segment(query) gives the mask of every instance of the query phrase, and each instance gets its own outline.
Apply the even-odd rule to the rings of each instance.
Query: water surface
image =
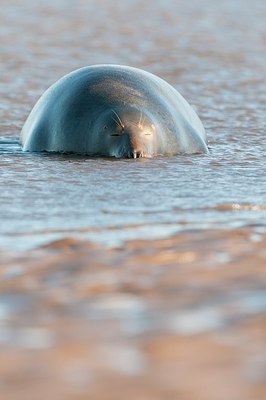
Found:
[[[254,225],[259,228],[265,225],[265,146],[265,79],[266,7],[263,1],[167,1],[102,1],[97,2],[97,8],[94,1],[2,1],[5,11],[0,18],[2,35],[1,52],[4,62],[1,67],[0,190],[0,248],[14,251],[27,249],[54,239],[68,236],[83,237],[113,246],[126,239],[160,237],[184,230]],[[149,70],[165,79],[181,92],[197,111],[206,128],[209,140],[210,154],[202,156],[180,156],[147,160],[115,160],[23,153],[18,142],[20,130],[34,103],[48,86],[71,70],[94,63],[112,63],[132,65]]]

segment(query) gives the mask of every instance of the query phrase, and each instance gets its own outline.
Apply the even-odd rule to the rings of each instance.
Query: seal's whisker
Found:
[[[111,117],[113,121],[118,125],[116,126],[120,126],[121,128],[120,122],[119,124],[119,120],[118,122],[115,118]]]
[[[135,122],[132,118],[132,120],[130,120],[131,125],[136,127],[140,127],[141,126],[136,120]]]
[[[124,128],[124,126],[119,116],[113,108],[112,110],[118,119],[119,123],[122,128]]]

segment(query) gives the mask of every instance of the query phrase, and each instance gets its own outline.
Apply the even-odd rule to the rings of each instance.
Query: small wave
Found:
[[[220,204],[210,208],[210,209],[218,211],[262,211],[266,210],[266,205],[246,204],[233,203],[231,204]]]
[[[2,137],[0,137],[0,138],[0,145],[3,144],[19,144],[20,142],[19,143],[19,138]]]
[[[183,207],[179,208],[175,208],[176,211],[219,211],[223,212],[230,211],[265,211],[266,209],[266,205],[262,204],[263,205],[247,203],[240,204],[242,203],[225,203],[223,204],[217,204],[213,206],[189,208],[185,208]]]
[[[14,154],[21,153],[22,151],[21,146],[19,140],[19,138],[1,137],[0,138],[0,154]]]

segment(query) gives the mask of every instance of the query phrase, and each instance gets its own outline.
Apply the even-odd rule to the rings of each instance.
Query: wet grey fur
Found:
[[[158,155],[165,155],[207,153],[206,134],[203,125],[195,112],[182,96],[171,86],[163,80],[152,74],[132,67],[112,65],[99,65],[82,68],[63,77],[50,87],[41,97],[34,107],[25,123],[21,133],[21,143],[25,151],[39,151],[83,154],[95,156],[134,157],[138,156],[151,157]]]

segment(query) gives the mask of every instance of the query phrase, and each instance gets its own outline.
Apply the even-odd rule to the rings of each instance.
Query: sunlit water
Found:
[[[266,4],[263,0],[227,1],[176,1],[172,0],[144,1],[27,1],[2,1],[0,24],[2,33],[1,54],[3,61],[1,69],[0,186],[0,249],[16,251],[30,248],[62,237],[80,237],[115,245],[127,239],[161,237],[184,230],[217,228],[253,225],[258,230],[264,229],[266,213],[265,186],[265,126],[266,92],[265,87],[266,65],[265,61],[266,39]],[[210,154],[201,156],[178,156],[170,158],[127,160],[99,159],[55,155],[23,153],[18,142],[20,130],[33,105],[45,89],[56,80],[73,69],[96,63],[112,63],[133,65],[157,74],[176,87],[197,111],[206,128],[209,140]]]

